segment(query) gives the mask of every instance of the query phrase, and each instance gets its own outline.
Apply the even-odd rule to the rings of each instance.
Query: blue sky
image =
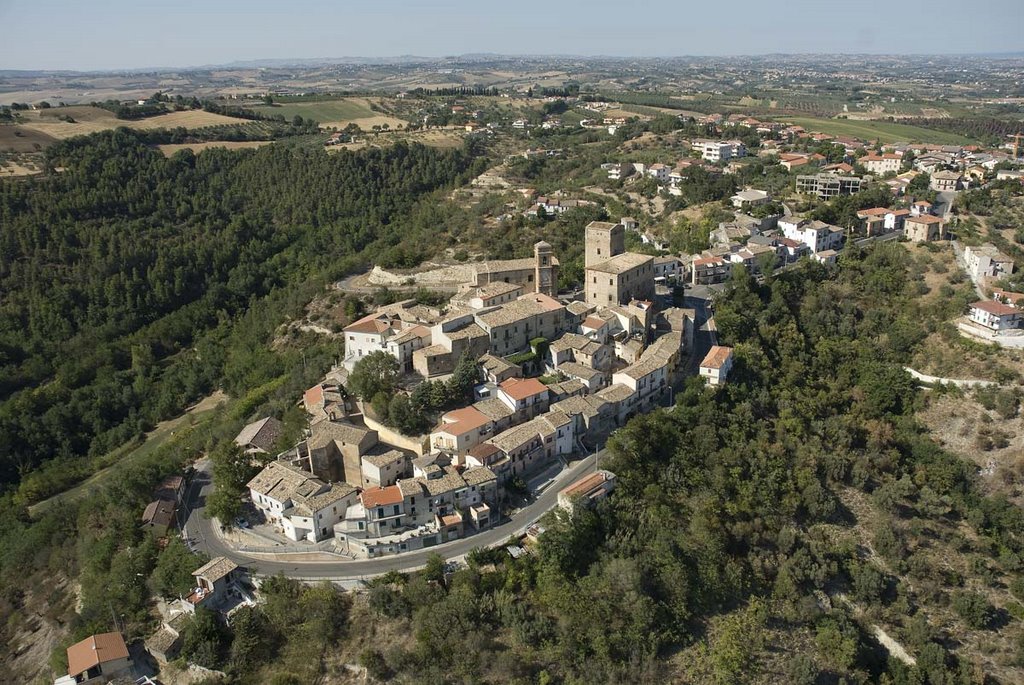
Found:
[[[327,1],[319,0],[0,0],[0,69],[107,69],[216,64],[248,59],[414,55],[437,56],[477,52],[641,56],[708,55],[784,53],[869,53],[1002,52],[1023,50],[1024,0],[775,0],[694,1],[600,0],[397,0]]]

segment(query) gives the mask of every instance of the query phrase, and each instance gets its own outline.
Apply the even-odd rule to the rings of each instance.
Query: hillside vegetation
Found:
[[[428,207],[412,217],[417,198],[454,182],[473,165],[462,151],[438,151],[415,145],[327,156],[323,151],[272,146],[258,150],[183,152],[168,158],[142,143],[138,134],[123,130],[71,140],[50,150],[47,163],[67,170],[34,182],[0,184],[0,216],[5,227],[0,237],[0,289],[6,294],[0,306],[0,480],[7,489],[28,480],[19,495],[26,503],[47,495],[81,474],[82,457],[100,455],[171,416],[219,384],[236,396],[282,373],[287,365],[260,344],[280,321],[240,322],[260,299],[279,303],[315,290],[327,279],[364,265],[371,254],[384,259],[393,246],[432,228]],[[418,244],[431,244],[427,235]]]

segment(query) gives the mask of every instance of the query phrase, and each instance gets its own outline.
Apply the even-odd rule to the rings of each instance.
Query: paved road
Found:
[[[252,554],[236,551],[213,531],[214,522],[203,515],[206,496],[212,489],[209,461],[200,463],[186,495],[187,517],[185,528],[197,548],[212,556],[223,556],[259,575],[270,575],[281,572],[288,576],[302,579],[325,578],[336,580],[358,580],[383,574],[393,570],[408,571],[423,567],[429,554],[438,553],[448,559],[459,557],[478,547],[493,547],[524,531],[526,527],[556,505],[558,491],[594,468],[599,457],[604,456],[605,450],[571,464],[531,503],[517,514],[513,519],[491,529],[459,540],[423,550],[371,559],[348,560],[321,553],[290,554]]]
[[[393,570],[408,571],[423,567],[429,554],[438,553],[448,559],[460,557],[477,547],[494,547],[523,532],[525,528],[556,506],[558,491],[587,472],[595,469],[606,450],[571,463],[547,488],[511,520],[484,532],[427,549],[372,559],[350,560],[311,550],[307,553],[256,554],[237,551],[214,531],[215,523],[204,516],[205,497],[212,489],[211,463],[207,460],[199,463],[186,495],[185,530],[196,548],[212,556],[223,556],[259,575],[270,575],[281,572],[290,577],[305,579],[322,578],[344,581],[353,581],[377,576]],[[694,349],[684,370],[685,375],[698,375],[700,363],[717,339],[714,322],[708,307],[709,297],[713,291],[702,285],[687,291],[684,307],[696,309]]]
[[[715,327],[713,318],[708,308],[710,292],[705,286],[696,286],[688,291],[683,306],[695,309],[696,313],[694,337],[694,348],[683,370],[684,376],[699,375],[700,363],[710,350],[711,346],[717,343],[717,331]]]

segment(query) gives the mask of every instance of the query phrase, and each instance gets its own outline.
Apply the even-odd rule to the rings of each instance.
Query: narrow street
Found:
[[[308,552],[266,553],[244,553],[236,550],[214,530],[215,522],[204,515],[205,498],[212,489],[210,469],[213,465],[207,460],[199,463],[186,495],[185,529],[193,547],[212,556],[223,556],[259,575],[282,573],[290,577],[302,579],[363,580],[392,571],[410,571],[422,567],[430,554],[439,553],[447,559],[461,557],[476,547],[495,547],[524,532],[527,527],[556,505],[558,492],[570,483],[594,468],[603,451],[572,463],[539,495],[512,519],[491,529],[462,539],[421,550],[371,559],[354,560],[312,549]]]
[[[321,579],[352,582],[371,578],[392,571],[411,571],[422,567],[431,554],[440,554],[448,560],[462,557],[474,548],[498,546],[523,533],[527,527],[557,505],[557,492],[596,467],[607,451],[603,450],[572,462],[531,502],[511,519],[483,532],[458,540],[425,549],[370,559],[350,559],[310,547],[309,551],[293,551],[303,543],[288,542],[287,552],[241,552],[215,529],[216,523],[204,515],[206,497],[212,490],[211,462],[205,459],[196,465],[197,469],[186,493],[183,529],[189,540],[190,546],[211,556],[223,556],[259,575],[282,573],[290,577],[304,580]],[[698,375],[700,363],[717,340],[713,316],[708,306],[712,292],[707,286],[697,286],[687,291],[683,307],[695,309],[694,347],[683,368],[684,375]]]

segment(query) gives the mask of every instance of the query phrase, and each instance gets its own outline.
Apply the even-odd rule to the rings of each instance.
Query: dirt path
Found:
[[[921,373],[909,367],[904,367],[904,370],[917,380],[922,382],[931,384],[936,383],[950,384],[961,388],[982,387],[998,386],[999,382],[976,379],[955,379],[936,377]]]

